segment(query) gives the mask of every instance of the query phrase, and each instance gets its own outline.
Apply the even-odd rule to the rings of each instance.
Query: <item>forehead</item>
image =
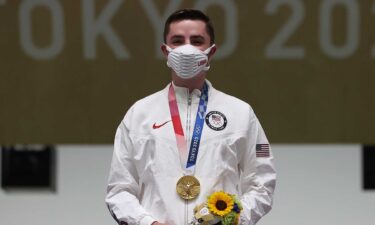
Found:
[[[206,23],[200,20],[180,20],[182,21],[177,21],[170,24],[169,31],[167,38],[168,39],[176,35],[181,35],[186,37],[194,35],[199,35],[209,39],[209,36],[206,29]]]

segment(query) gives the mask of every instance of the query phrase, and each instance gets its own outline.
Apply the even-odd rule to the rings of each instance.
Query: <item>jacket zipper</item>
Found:
[[[191,119],[191,111],[192,97],[190,92],[189,94],[189,90],[187,90],[188,98],[187,114],[186,129],[186,138],[188,151],[189,151],[190,145],[190,139]],[[189,217],[188,214],[189,214],[188,209],[188,200],[185,200],[185,224],[188,224]]]
[[[191,136],[190,138],[191,121],[191,108],[192,98],[189,92],[188,95],[188,102],[187,113],[186,130],[186,136],[188,138],[186,138],[188,150],[190,146],[189,147],[190,140]]]

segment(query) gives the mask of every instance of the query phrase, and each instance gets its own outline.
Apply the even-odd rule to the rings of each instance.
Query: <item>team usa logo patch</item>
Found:
[[[227,125],[227,120],[225,116],[225,115],[220,112],[216,111],[212,111],[208,113],[207,114],[205,118],[205,119],[207,126],[216,131],[220,131],[224,129]]]

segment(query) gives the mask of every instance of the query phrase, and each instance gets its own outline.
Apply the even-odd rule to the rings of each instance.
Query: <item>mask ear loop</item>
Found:
[[[166,49],[168,52],[169,54],[172,50],[172,48],[170,48],[167,44],[163,44],[166,48]],[[172,68],[170,64],[169,65],[169,60],[167,60],[166,65],[170,68]]]
[[[210,52],[212,48],[216,46],[214,43],[213,45],[208,48],[204,51],[202,52],[207,55],[210,53]]]
[[[210,69],[210,65],[208,63],[209,63],[208,59],[208,55],[213,47],[215,47],[215,44],[214,44],[208,48],[204,51],[203,52],[207,57],[207,64],[209,65],[206,65],[203,69],[203,71],[208,71]]]
[[[163,44],[166,48],[167,51],[170,52],[172,51],[172,47],[171,49],[167,44]]]

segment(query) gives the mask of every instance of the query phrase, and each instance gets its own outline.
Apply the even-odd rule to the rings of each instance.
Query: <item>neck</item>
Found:
[[[189,89],[189,92],[191,92],[195,89],[201,90],[203,86],[205,81],[206,73],[202,73],[192,78],[188,79],[183,79],[178,76],[173,72],[172,73],[172,79],[173,83],[177,86],[184,87]]]

